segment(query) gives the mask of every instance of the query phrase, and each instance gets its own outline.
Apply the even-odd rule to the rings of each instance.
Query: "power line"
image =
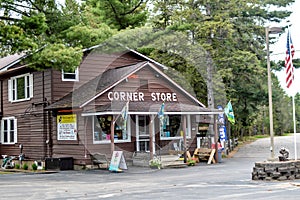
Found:
[[[285,52],[281,53],[274,53],[270,54],[275,56],[276,55],[285,55],[287,53]],[[295,50],[295,52],[300,52],[300,50]]]

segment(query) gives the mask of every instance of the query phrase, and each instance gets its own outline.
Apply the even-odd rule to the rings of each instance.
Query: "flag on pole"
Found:
[[[161,119],[163,119],[164,115],[164,106],[165,106],[164,102],[163,102],[158,113],[158,117]]]
[[[129,105],[129,101],[128,101],[123,108],[121,112],[121,117],[123,121],[124,124],[123,124],[125,131],[126,129],[127,119],[128,115]]]
[[[158,113],[158,117],[160,120],[160,132],[161,136],[163,136],[165,123],[163,122],[165,121],[164,118],[164,106],[165,106],[164,102],[163,102]]]
[[[227,117],[229,122],[233,124],[235,123],[235,121],[233,109],[231,103],[231,101],[229,101],[224,110],[225,113]]]
[[[292,84],[294,79],[294,67],[292,61],[295,51],[292,41],[289,29],[288,31],[287,38],[287,43],[286,48],[287,46],[285,62],[286,80],[286,85],[289,89]]]

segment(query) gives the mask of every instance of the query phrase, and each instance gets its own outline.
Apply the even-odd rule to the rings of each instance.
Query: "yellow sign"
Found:
[[[76,114],[71,114],[67,115],[58,115],[57,118],[57,126],[58,140],[77,140],[77,121]]]

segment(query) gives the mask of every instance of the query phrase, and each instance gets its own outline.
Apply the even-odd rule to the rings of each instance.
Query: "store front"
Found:
[[[155,63],[143,61],[132,65],[128,65],[108,70],[99,76],[78,88],[69,95],[48,107],[48,109],[54,109],[58,112],[68,106],[79,111],[76,115],[78,128],[77,137],[77,143],[73,142],[73,146],[68,143],[57,142],[53,152],[56,155],[69,155],[75,157],[79,163],[88,158],[90,154],[98,152],[111,156],[113,151],[124,151],[125,157],[130,158],[136,152],[144,152],[148,153],[152,156],[158,153],[167,154],[172,150],[184,150],[188,149],[192,152],[197,146],[197,136],[199,129],[199,124],[214,124],[213,117],[223,112],[216,109],[208,109],[192,95],[185,90],[164,73],[161,68]],[[77,154],[81,153],[83,148],[84,154],[78,155],[72,155],[69,150],[71,146]]]

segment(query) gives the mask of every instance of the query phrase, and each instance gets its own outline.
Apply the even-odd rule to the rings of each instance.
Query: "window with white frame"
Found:
[[[170,139],[183,137],[183,123],[183,116],[181,115],[164,115],[164,119],[161,121],[160,122],[160,126],[162,126],[162,128],[163,132],[161,132],[161,139]],[[185,132],[187,138],[191,138],[191,122],[190,115],[187,115],[186,118],[186,129],[185,127],[186,132],[186,134]]]
[[[33,97],[33,74],[32,74],[26,73],[28,74],[18,75],[20,76],[11,77],[8,81],[8,93],[9,101],[12,102],[28,100]]]
[[[6,117],[1,120],[1,143],[4,144],[13,144],[17,143],[17,119],[14,117]]]
[[[113,119],[112,115],[96,115],[92,117],[93,129],[93,139],[94,143],[109,143],[111,140],[111,122]],[[114,141],[117,142],[126,142],[130,141],[130,134],[129,136],[130,131],[130,127],[128,121],[123,121],[121,117],[118,117],[115,122],[114,125]]]
[[[66,71],[62,70],[62,81],[78,81],[79,79],[79,72],[77,67],[74,71],[75,72],[64,72]]]

